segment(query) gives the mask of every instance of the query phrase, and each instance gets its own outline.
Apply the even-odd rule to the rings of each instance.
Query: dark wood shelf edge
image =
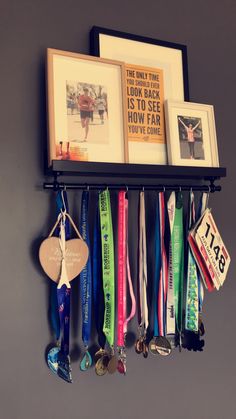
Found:
[[[59,160],[52,160],[52,166],[46,171],[46,175],[51,176],[60,175],[64,176],[68,175],[87,176],[95,176],[104,177],[108,176],[112,177],[141,178],[153,178],[186,179],[205,179],[203,180],[219,179],[226,176],[226,167],[203,167],[159,165],[140,164],[122,163],[85,162],[72,161],[66,160],[63,161]]]

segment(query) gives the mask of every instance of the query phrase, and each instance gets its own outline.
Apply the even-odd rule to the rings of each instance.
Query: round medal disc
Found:
[[[96,363],[95,367],[95,371],[98,376],[102,376],[106,374],[107,370],[107,367],[110,359],[108,355],[105,354],[101,357],[100,357]]]
[[[115,355],[114,355],[110,358],[107,368],[108,372],[111,374],[115,373],[117,369],[117,359]]]
[[[149,343],[149,351],[154,355],[158,355],[158,353],[156,345],[156,338],[154,337]]]
[[[158,336],[156,339],[156,349],[158,353],[159,354],[163,356],[167,356],[172,352],[170,343],[166,337],[162,336]]]

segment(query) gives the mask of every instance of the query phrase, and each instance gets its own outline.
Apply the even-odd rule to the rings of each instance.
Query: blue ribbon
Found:
[[[160,225],[160,216],[159,201],[159,197],[157,198],[156,207],[156,212],[155,233],[155,262],[154,283],[154,335],[155,337],[159,336],[158,317],[158,294],[160,277],[161,263],[161,246]]]
[[[62,334],[61,345],[60,351],[66,356],[69,355],[69,346],[70,324],[70,297],[71,289],[66,287],[66,285],[64,285],[59,289],[57,289],[57,293],[59,312],[60,322]]]
[[[91,263],[90,253],[88,259],[86,266],[82,271],[80,275],[80,283],[82,306],[82,339],[85,347],[88,347],[91,335],[91,321],[92,299],[92,286]],[[81,217],[81,229],[82,237],[90,250],[89,230],[88,225],[88,212],[89,192],[84,190],[82,194]]]

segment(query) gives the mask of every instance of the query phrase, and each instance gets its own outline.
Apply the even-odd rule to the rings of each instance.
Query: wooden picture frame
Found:
[[[167,164],[167,156],[165,132],[164,119],[164,100],[169,99],[186,101],[189,100],[188,72],[187,63],[187,49],[185,45],[145,37],[94,26],[90,33],[90,50],[93,55],[111,59],[117,59],[125,62],[126,68],[127,117],[129,158],[129,163],[163,164]],[[147,84],[142,86],[142,92],[140,85],[132,85],[140,89],[136,93],[134,109],[137,114],[133,115],[136,119],[132,119],[132,111],[129,100],[130,98],[129,91],[130,83],[140,83],[140,81]],[[160,74],[160,80],[158,89],[153,88],[151,84],[153,80],[148,76],[155,73],[156,71]],[[146,88],[151,111],[147,110],[148,103],[146,100],[146,108],[144,102],[144,90]],[[140,100],[143,100],[143,109],[140,108]],[[136,139],[133,138],[133,131],[136,131]],[[132,81],[130,75],[132,70],[134,75]],[[138,81],[137,72],[141,77]],[[155,99],[159,93],[160,98]],[[157,110],[153,113],[153,108]],[[145,116],[149,112],[149,117]]]
[[[48,113],[48,163],[50,167],[53,160],[65,160],[99,162],[124,163],[128,160],[126,116],[127,112],[124,94],[124,64],[118,61],[92,57],[76,53],[52,49],[47,49],[47,91]]]
[[[219,160],[217,142],[214,113],[214,109],[212,105],[187,102],[181,102],[169,100],[165,102],[165,113],[167,140],[168,163],[172,165],[185,166],[208,167],[219,167]]]

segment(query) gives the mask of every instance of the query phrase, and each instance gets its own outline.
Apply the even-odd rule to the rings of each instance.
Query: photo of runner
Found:
[[[94,143],[109,143],[108,128],[108,114],[107,91],[105,86],[90,84],[77,81],[66,81],[67,112],[68,136],[71,142],[83,143],[87,144]]]
[[[201,119],[196,117],[190,117],[178,115],[178,124],[179,134],[180,148],[181,158],[186,159],[190,159],[203,160],[205,159],[204,152],[203,142],[202,127]]]

